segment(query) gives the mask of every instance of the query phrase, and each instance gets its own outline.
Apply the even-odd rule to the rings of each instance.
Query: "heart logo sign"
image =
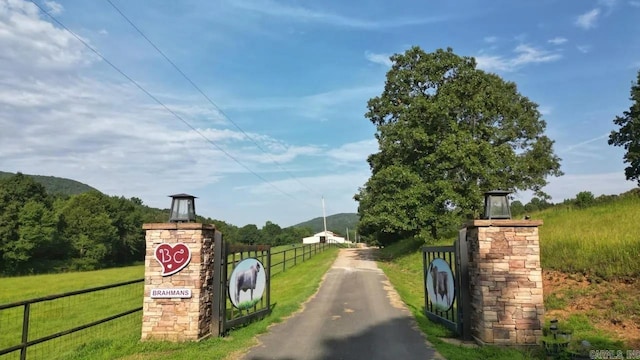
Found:
[[[168,244],[162,244],[156,247],[154,255],[156,259],[162,266],[162,276],[168,276],[178,272],[187,266],[191,259],[191,253],[188,247],[185,244],[179,243],[172,246]]]

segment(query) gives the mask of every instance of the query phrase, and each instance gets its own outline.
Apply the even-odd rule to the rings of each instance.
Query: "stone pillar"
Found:
[[[469,258],[469,269],[471,308],[471,333],[478,343],[501,345],[536,345],[541,340],[544,313],[542,271],[540,261],[538,226],[542,225],[542,220],[473,220],[467,224],[467,235]]]
[[[212,311],[213,242],[215,231],[214,225],[195,223],[152,223],[143,225],[146,235],[145,278],[142,329],[141,340],[192,341],[201,339],[209,335]],[[185,245],[190,251],[190,260],[185,267],[177,271],[185,261],[186,252]],[[159,262],[158,258],[166,262],[164,266]],[[157,248],[162,245],[161,251]]]

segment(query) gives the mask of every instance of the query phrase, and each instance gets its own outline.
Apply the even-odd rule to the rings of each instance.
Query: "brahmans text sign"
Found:
[[[166,288],[164,289],[151,289],[150,296],[152,298],[192,298],[192,293],[191,289],[181,288]]]

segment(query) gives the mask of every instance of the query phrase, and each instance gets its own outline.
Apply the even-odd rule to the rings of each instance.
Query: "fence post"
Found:
[[[286,255],[287,251],[285,250],[283,254],[283,272],[285,272],[286,268]]]
[[[294,250],[294,267],[297,263],[297,247],[295,247]]]
[[[212,319],[210,325],[210,334],[215,337],[219,337],[223,327],[224,313],[223,306],[227,305],[222,302],[227,300],[221,296],[221,292],[224,293],[225,291],[222,286],[222,282],[226,281],[226,277],[223,277],[223,268],[226,268],[227,264],[226,253],[224,253],[223,247],[224,243],[220,232],[216,231],[214,235],[214,270],[212,282],[213,299],[212,308]]]
[[[458,304],[462,304],[458,309],[458,318],[462,317],[462,326],[460,332],[464,340],[471,340],[471,323],[470,319],[471,311],[471,300],[469,292],[469,273],[468,264],[469,258],[466,233],[468,229],[464,228],[459,231],[458,241],[455,244],[456,247],[457,261],[456,267],[458,267],[458,281],[460,292],[459,300]]]
[[[27,347],[29,326],[30,308],[30,303],[26,303],[24,309],[23,318],[22,341],[22,346],[21,350],[20,357],[21,360],[25,360],[26,358]]]

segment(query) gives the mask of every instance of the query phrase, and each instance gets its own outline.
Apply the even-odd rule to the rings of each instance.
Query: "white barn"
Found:
[[[310,237],[303,238],[303,244],[326,243],[348,243],[344,237],[336,236],[333,232],[329,231],[323,231],[316,234]]]

